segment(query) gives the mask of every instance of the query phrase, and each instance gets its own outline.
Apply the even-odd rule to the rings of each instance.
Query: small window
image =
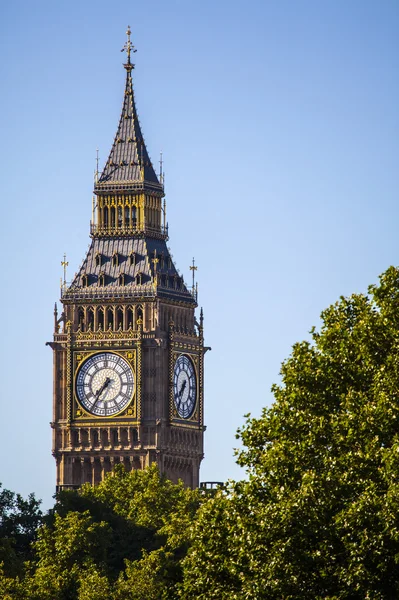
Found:
[[[99,275],[98,280],[98,284],[100,287],[104,287],[105,285],[105,276],[103,273]]]
[[[138,285],[142,285],[142,273],[138,273],[140,274],[137,274],[136,279],[136,284]]]
[[[97,253],[95,257],[95,262],[96,266],[101,266],[102,262],[102,258],[100,253]]]
[[[82,283],[83,287],[87,287],[88,285],[88,276],[85,274],[83,274],[82,277]]]
[[[115,252],[112,257],[112,265],[114,266],[118,266],[119,262],[119,256],[117,252]]]
[[[119,443],[118,432],[119,431],[115,429],[113,430],[112,431],[112,439],[113,445],[118,445]]]
[[[131,266],[135,266],[136,264],[136,254],[133,252],[131,252],[129,256],[129,261]]]
[[[124,286],[125,284],[125,274],[123,273],[122,272],[119,276],[119,284],[120,286]]]

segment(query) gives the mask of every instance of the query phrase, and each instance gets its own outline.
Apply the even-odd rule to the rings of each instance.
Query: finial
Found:
[[[195,260],[193,256],[192,265],[191,264],[190,269],[192,272],[192,294],[195,298],[196,295],[195,290],[196,290],[195,285],[195,270],[196,272],[198,268],[199,267],[195,266]]]
[[[65,289],[66,283],[66,269],[69,264],[66,260],[66,253],[64,253],[64,259],[65,260],[61,261],[61,265],[63,268],[64,275],[63,276],[63,286]]]
[[[124,46],[121,50],[121,52],[126,51],[127,57],[127,63],[123,66],[125,66],[126,70],[130,71],[133,67],[134,69],[134,64],[132,64],[130,60],[131,52],[135,53],[137,51],[134,46],[131,42],[130,38],[131,32],[130,26],[129,25],[126,32],[127,36],[127,40]]]
[[[97,147],[96,152],[96,164],[95,179],[95,183],[99,182],[98,181],[99,165],[99,150]]]
[[[160,162],[159,160],[160,168],[160,172],[159,176],[160,180],[160,184],[163,185],[163,153],[161,150],[160,155]]]

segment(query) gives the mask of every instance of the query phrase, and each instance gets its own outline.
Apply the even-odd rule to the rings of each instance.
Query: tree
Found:
[[[309,599],[393,599],[399,597],[399,270],[391,267],[382,275],[378,286],[370,286],[368,295],[355,295],[340,300],[321,314],[321,330],[311,329],[311,341],[295,344],[290,357],[281,365],[282,384],[273,386],[274,404],[264,410],[260,418],[247,417],[246,425],[238,432],[244,447],[238,454],[238,463],[247,469],[248,480],[231,484],[227,492],[221,492],[201,509],[192,531],[192,546],[184,563],[184,582],[181,593],[182,598]]]
[[[3,565],[3,571],[6,576],[13,577],[21,573],[24,561],[28,560],[31,555],[31,543],[35,540],[37,528],[42,523],[42,513],[40,510],[40,502],[31,493],[26,500],[20,495],[3,488],[0,483],[0,561]]]
[[[54,508],[46,518],[43,526],[39,528],[37,539],[32,545],[31,556],[19,578],[14,578],[5,573],[0,577],[0,592],[4,598],[16,600],[95,600],[102,597],[111,600],[144,599],[148,600],[173,599],[177,597],[176,589],[182,578],[181,562],[187,552],[189,526],[194,518],[202,499],[198,491],[185,489],[182,483],[174,484],[159,473],[157,466],[141,471],[127,472],[120,466],[95,488],[86,485],[75,491],[65,491],[59,494]]]

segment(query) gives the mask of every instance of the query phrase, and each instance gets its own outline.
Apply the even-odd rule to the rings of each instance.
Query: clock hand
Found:
[[[185,381],[183,382],[178,395],[179,395],[179,398],[181,398],[187,383],[187,380],[183,380]]]
[[[95,395],[95,403],[98,401],[101,394],[108,386],[111,381],[111,380],[108,376],[105,381],[101,387],[97,391]]]
[[[182,396],[187,383],[187,380],[184,380],[178,393],[177,398],[177,406],[178,410],[180,408]]]

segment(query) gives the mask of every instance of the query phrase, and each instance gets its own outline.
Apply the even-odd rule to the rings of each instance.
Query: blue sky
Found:
[[[200,304],[204,307],[206,342],[213,349],[206,357],[206,447],[200,480],[224,480],[243,476],[234,461],[235,432],[247,411],[257,416],[272,400],[270,388],[294,342],[307,338],[311,326],[319,324],[319,313],[342,295],[365,291],[390,264],[399,264],[398,222],[399,156],[399,5],[397,1],[215,1],[79,2],[13,1],[0,8],[1,85],[0,142],[2,228],[1,243],[2,382],[0,396],[2,419],[0,482],[25,495],[33,490],[50,507],[55,483],[55,466],[51,455],[52,355],[45,342],[52,339],[54,302],[59,299],[62,253],[67,252],[70,278],[80,265],[89,243],[89,226],[96,148],[103,166],[119,120],[124,84],[122,48],[128,23],[136,49],[134,79],[137,106],[148,150],[155,166],[162,150],[165,164],[170,245],[177,266],[189,281],[192,256],[197,260]]]

